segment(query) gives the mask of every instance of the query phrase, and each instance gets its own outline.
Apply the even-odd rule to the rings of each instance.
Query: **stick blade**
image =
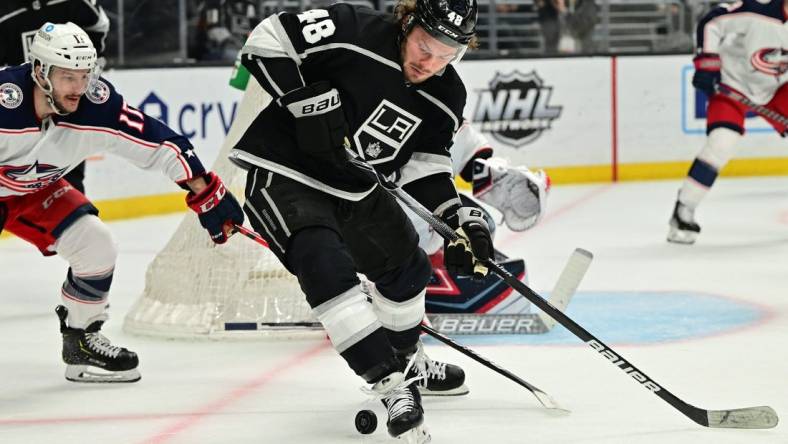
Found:
[[[759,406],[739,409],[727,410],[712,410],[708,411],[708,426],[714,428],[762,429],[773,428],[778,424],[778,416],[774,409],[768,406]]]
[[[548,394],[538,389],[531,391],[541,404],[552,412],[561,415],[567,415],[571,413],[571,411],[563,407]]]

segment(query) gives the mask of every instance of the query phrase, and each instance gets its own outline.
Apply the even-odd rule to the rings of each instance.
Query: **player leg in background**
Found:
[[[76,382],[133,382],[140,379],[137,354],[113,344],[99,332],[107,319],[108,295],[112,280],[117,252],[113,239],[105,224],[98,219],[96,209],[83,195],[63,179],[38,192],[13,198],[7,201],[8,213],[6,229],[23,239],[37,246],[44,255],[58,255],[68,261],[70,267],[61,290],[62,304],[57,309],[63,340],[62,358],[67,365],[66,379]]]
[[[678,192],[677,198],[669,224],[670,226],[667,240],[674,243],[693,244],[701,230],[695,218],[695,211],[714,183],[720,171],[734,155],[739,141],[744,133],[744,118],[747,107],[717,93],[710,99],[707,111],[707,134],[706,143],[691,165],[689,172]]]
[[[418,338],[417,327],[423,316],[423,298],[418,297],[429,274],[429,265],[419,260],[413,234],[414,252],[402,260],[394,261],[385,250],[376,250],[378,257],[370,257],[370,263],[362,265],[349,247],[345,233],[354,231],[353,224],[364,224],[364,230],[386,235],[387,226],[380,226],[380,220],[371,219],[372,213],[361,213],[378,195],[368,196],[360,202],[346,201],[270,172],[253,168],[248,171],[245,210],[254,229],[267,240],[272,251],[289,271],[296,276],[310,306],[325,329],[335,349],[355,373],[364,379],[388,409],[388,432],[393,436],[422,434],[423,413],[416,379],[407,377],[408,367],[396,354],[391,341],[407,338],[413,343]],[[356,272],[368,267],[378,270],[386,288],[403,290],[392,303],[393,308],[389,318],[380,318],[362,289]],[[390,336],[386,326],[393,327],[404,336]],[[407,243],[409,239],[397,239],[398,244]]]

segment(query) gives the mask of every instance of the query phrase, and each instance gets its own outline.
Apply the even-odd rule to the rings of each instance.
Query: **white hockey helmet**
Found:
[[[59,114],[64,114],[54,103],[52,96],[53,87],[49,79],[53,66],[68,69],[90,69],[91,82],[98,77],[97,68],[97,52],[86,32],[77,25],[71,22],[63,24],[57,24],[46,22],[35,34],[29,53],[29,60],[33,66],[32,75],[33,80],[46,94],[51,106]],[[36,65],[41,65],[41,71],[44,79],[42,83],[35,73]]]

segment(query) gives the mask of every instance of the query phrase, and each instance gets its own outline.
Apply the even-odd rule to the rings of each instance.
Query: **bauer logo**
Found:
[[[592,348],[606,358],[612,363],[622,369],[626,373],[649,390],[656,393],[661,390],[661,387],[637,370],[628,362],[614,353],[604,345],[593,339],[586,342]]]
[[[445,314],[427,314],[428,318],[433,326],[439,331],[446,334],[457,335],[502,334],[537,334],[546,332],[547,328],[537,315],[530,313],[518,315],[490,315],[468,314]]]
[[[534,141],[546,130],[550,129],[553,121],[560,116],[563,107],[550,105],[553,86],[547,86],[535,71],[525,74],[515,71],[509,74],[496,73],[495,77],[490,81],[488,89],[480,90],[472,121],[479,125],[481,130],[491,134],[493,138],[504,144],[517,148]]]

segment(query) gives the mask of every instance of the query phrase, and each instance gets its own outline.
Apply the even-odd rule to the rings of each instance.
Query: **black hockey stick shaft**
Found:
[[[754,102],[742,94],[735,91],[721,84],[715,88],[717,92],[725,96],[746,106],[756,113],[764,117],[774,120],[784,126],[788,127],[788,117],[787,117],[772,109],[766,106],[760,105]]]
[[[421,329],[426,333],[439,341],[488,368],[523,387],[530,391],[540,402],[546,408],[567,411],[563,408],[545,392],[509,371],[503,368],[469,348],[458,343],[429,326],[422,324]]]
[[[501,278],[512,288],[538,307],[601,355],[645,388],[658,396],[697,424],[708,427],[755,428],[774,428],[778,421],[777,415],[771,407],[764,406],[739,409],[711,411],[699,408],[685,402],[663,387],[573,320],[531,289],[493,260],[488,260],[483,263],[490,270]],[[355,158],[354,163],[360,167],[375,174],[380,184],[387,190],[427,222],[442,236],[452,242],[460,237],[451,227],[431,213],[422,205],[398,186],[378,173],[369,165]]]

